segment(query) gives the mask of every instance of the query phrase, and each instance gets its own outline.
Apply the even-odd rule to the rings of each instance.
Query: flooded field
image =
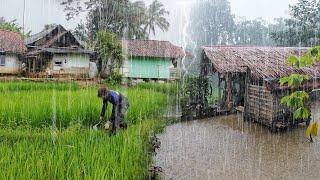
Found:
[[[273,134],[260,125],[247,122],[245,122],[236,115],[222,117],[181,123],[167,127],[165,132],[159,136],[162,144],[155,159],[155,165],[163,167],[163,172],[161,175],[163,179],[266,179],[320,179],[320,144],[317,139],[313,144],[309,144],[305,136],[305,127],[300,127],[292,131],[283,133]]]

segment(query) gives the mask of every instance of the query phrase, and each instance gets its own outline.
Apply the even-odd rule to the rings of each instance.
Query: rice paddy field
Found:
[[[163,129],[164,122],[159,120],[175,91],[175,86],[166,85],[146,84],[130,88],[113,87],[129,98],[130,106],[125,118],[129,126],[127,130],[121,131],[116,136],[109,136],[107,132],[101,131],[94,131],[90,128],[98,121],[100,110],[102,105],[101,101],[97,96],[97,87],[90,87],[80,88],[76,83],[45,83],[23,82],[0,82],[0,179],[146,179],[152,159],[149,141],[150,137]],[[111,106],[108,108],[110,117]]]

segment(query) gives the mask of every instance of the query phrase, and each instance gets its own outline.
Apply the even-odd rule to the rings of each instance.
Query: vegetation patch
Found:
[[[165,123],[158,120],[168,104],[168,95],[164,93],[140,86],[127,89],[117,88],[129,98],[130,106],[125,119],[130,125],[127,130],[121,131],[116,135],[110,137],[107,132],[91,130],[91,125],[98,121],[101,105],[101,101],[97,96],[95,88],[72,90],[58,90],[54,88],[50,90],[27,90],[5,91],[0,98],[0,121],[1,125],[0,134],[0,178],[25,179],[45,179],[49,178],[60,179],[143,179],[147,177],[152,158],[150,139],[156,133],[163,129]],[[11,84],[19,90],[20,86],[15,83]],[[8,83],[8,88],[12,88]]]

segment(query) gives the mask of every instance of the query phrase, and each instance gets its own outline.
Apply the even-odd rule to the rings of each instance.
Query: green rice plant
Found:
[[[148,152],[149,146],[148,142],[150,136],[162,127],[160,121],[148,120],[129,127],[126,131],[123,131],[116,135],[111,137],[107,136],[104,132],[95,132],[84,128],[78,125],[72,126],[63,131],[52,131],[48,129],[40,130],[0,130],[0,179],[116,179],[146,179],[148,176],[148,169],[153,156]]]
[[[0,98],[0,125],[3,127],[13,127],[13,128],[21,126],[42,127],[54,126],[60,128],[66,127],[71,123],[77,122],[86,125],[91,125],[97,122],[102,105],[102,101],[97,96],[97,89],[92,88],[73,91],[58,91],[54,90],[42,91],[29,91],[7,92],[3,92]],[[132,123],[148,118],[153,118],[159,115],[165,109],[167,102],[167,95],[162,93],[146,89],[139,89],[133,88],[122,92],[129,98],[130,106],[126,117],[126,121]],[[109,107],[109,116],[110,118],[111,105]]]
[[[136,88],[141,89],[148,89],[154,91],[161,92],[166,94],[175,95],[179,92],[179,88],[180,86],[179,82],[174,82],[176,83],[145,83],[141,83],[136,86]]]
[[[163,121],[149,119],[158,119],[166,108],[170,96],[162,92],[156,91],[151,88],[142,87],[125,89],[115,88],[129,98],[130,106],[125,119],[130,125],[126,131],[121,131],[117,135],[109,137],[106,132],[101,131],[95,132],[88,127],[97,122],[102,104],[101,99],[97,98],[97,88],[93,88],[74,90],[58,90],[54,88],[45,90],[32,90],[2,91],[0,98],[0,179],[146,179],[148,175],[148,169],[152,160],[149,150],[149,137],[163,128]],[[110,118],[111,105],[108,113]]]
[[[21,91],[25,91],[44,90],[53,90],[53,89],[61,91],[64,90],[78,90],[79,88],[78,84],[74,82],[67,82],[69,83],[61,82],[40,82],[22,81],[0,81],[0,92],[4,92]]]

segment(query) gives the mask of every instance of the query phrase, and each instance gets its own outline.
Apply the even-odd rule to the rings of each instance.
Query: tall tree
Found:
[[[299,0],[297,4],[290,6],[290,18],[285,20],[286,28],[282,30],[278,30],[272,33],[271,34],[272,38],[280,45],[287,46],[299,46],[297,45],[306,46],[312,46],[316,44],[320,43],[320,1],[314,0]]]
[[[124,58],[123,56],[122,47],[118,37],[114,34],[106,31],[99,31],[97,34],[96,39],[94,43],[94,49],[96,53],[97,51],[98,57],[98,70],[100,74],[101,78],[114,72],[121,67]]]
[[[131,12],[129,16],[127,16],[127,25],[126,27],[124,36],[131,39],[135,38],[136,39],[142,39],[147,38],[147,34],[145,32],[143,28],[143,24],[147,23],[146,7],[144,2],[140,1],[136,1],[136,2],[130,4],[128,8],[129,8],[128,11]]]
[[[259,18],[256,19],[252,20],[250,20],[242,19],[236,22],[235,30],[234,35],[234,42],[235,44],[246,45],[250,44],[251,45],[273,45],[274,43],[272,39],[270,38],[269,33],[269,29],[271,25],[268,25],[263,19]]]
[[[154,3],[158,9],[155,9],[153,16],[151,17],[156,19],[149,21],[150,16],[147,15],[147,9],[144,2],[140,1],[132,2],[128,0],[90,0],[86,1],[76,0],[65,0],[61,3],[65,8],[67,19],[71,19],[78,15],[82,12],[86,11],[88,13],[87,17],[86,28],[88,33],[88,37],[92,42],[95,37],[96,33],[101,30],[106,30],[116,34],[120,37],[124,37],[132,39],[148,38],[148,35],[145,31],[146,24],[151,21],[150,25],[153,25],[153,28],[158,27],[163,30],[167,30],[169,24],[166,20],[162,15],[167,13],[162,4],[158,2],[159,3]]]
[[[86,46],[90,46],[91,45],[87,43],[89,43],[88,40],[88,33],[85,23],[84,23],[81,21],[76,27],[73,32],[73,33],[77,39],[84,43]]]
[[[202,0],[194,6],[190,16],[189,30],[190,44],[192,43],[197,47],[204,45],[232,44],[233,42],[233,34],[235,26],[234,19],[233,15],[231,14],[230,3],[226,0]]]
[[[149,36],[151,33],[152,32],[154,36],[156,33],[156,29],[157,27],[161,29],[163,31],[168,31],[170,25],[165,16],[169,15],[169,11],[168,11],[165,9],[163,4],[157,0],[154,0],[150,5],[147,11],[147,21],[144,30]]]

